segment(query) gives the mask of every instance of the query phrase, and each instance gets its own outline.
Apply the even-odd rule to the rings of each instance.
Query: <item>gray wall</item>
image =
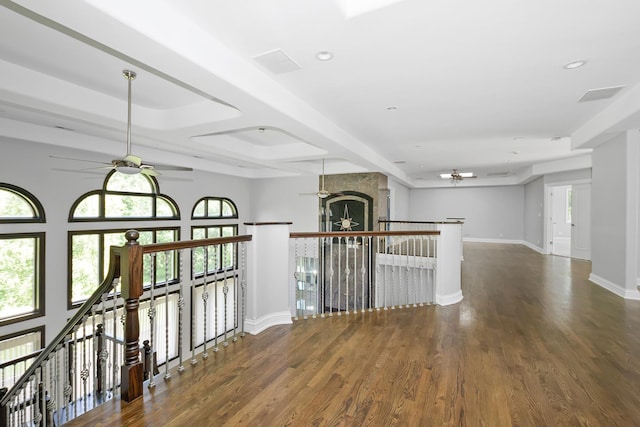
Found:
[[[284,221],[293,223],[290,227],[292,231],[319,231],[319,199],[315,194],[319,188],[318,176],[313,176],[306,176],[253,180],[251,195],[253,209],[251,213],[253,220],[259,222]]]
[[[623,287],[625,282],[625,270],[626,198],[626,169],[625,165],[626,147],[626,138],[623,134],[595,148],[592,155],[592,190],[591,233],[592,274]]]
[[[573,183],[577,181],[586,181],[591,179],[592,172],[590,168],[582,169],[571,171],[549,174],[544,176],[544,184],[556,184]]]
[[[525,241],[541,250],[544,248],[544,179],[541,177],[524,185],[524,239]]]
[[[410,189],[394,180],[393,178],[389,178],[388,183],[388,187],[390,190],[391,199],[390,214],[390,220],[406,220],[410,218],[409,209]]]
[[[463,237],[482,239],[522,240],[524,229],[523,223],[524,211],[524,184],[515,186],[485,187],[461,187],[411,190],[410,197],[410,220],[423,221],[442,220],[448,217],[464,217]]]

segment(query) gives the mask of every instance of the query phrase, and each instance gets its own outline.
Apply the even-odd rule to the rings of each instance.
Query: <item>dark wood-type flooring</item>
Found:
[[[303,321],[270,329],[257,336],[248,336],[218,353],[166,381],[159,375],[156,388],[129,405],[116,400],[84,415],[68,425],[187,426],[421,426],[640,426],[640,301],[627,301],[587,281],[591,263],[560,257],[541,255],[521,245],[466,243],[463,267],[463,302],[448,307],[426,306]]]

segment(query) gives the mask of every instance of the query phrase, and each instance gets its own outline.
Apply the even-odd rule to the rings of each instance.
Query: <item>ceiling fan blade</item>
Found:
[[[141,166],[142,164],[142,160],[140,157],[133,155],[129,154],[122,160],[129,162],[136,164],[134,165]]]
[[[107,167],[103,168],[99,168],[79,169],[71,169],[57,168],[53,168],[50,170],[58,172],[77,173],[96,175],[101,177],[105,177],[103,172],[97,172],[97,170],[99,170],[107,168]]]
[[[170,165],[162,164],[154,164],[154,169],[158,170],[173,171],[193,171],[193,168]]]
[[[144,175],[155,177],[160,176],[160,173],[156,172],[153,168],[147,167],[143,167],[140,169],[140,173]]]
[[[56,156],[52,155],[48,156],[51,158],[58,159],[75,161],[79,161],[93,163],[106,165],[110,165],[112,163],[98,161],[92,160],[73,158]]]

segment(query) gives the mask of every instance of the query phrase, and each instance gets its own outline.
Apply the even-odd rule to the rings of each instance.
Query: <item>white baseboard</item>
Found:
[[[529,242],[525,241],[521,241],[521,244],[541,254],[546,255],[547,255],[543,248],[541,248]]]
[[[444,295],[436,295],[436,304],[443,306],[450,305],[457,303],[461,301],[462,301],[463,297],[462,291],[461,290],[452,294]]]
[[[500,239],[473,238],[467,237],[462,239],[465,242],[492,243],[503,244],[518,244],[526,246],[531,249],[543,255],[547,255],[547,253],[541,248],[529,242],[522,240]]]
[[[603,288],[625,299],[636,300],[640,300],[640,292],[637,288],[634,290],[628,290],[621,286],[591,273],[588,278],[590,281]]]
[[[271,313],[261,317],[257,319],[245,319],[245,331],[253,335],[256,335],[270,327],[278,325],[293,324],[291,314],[288,310],[284,312]]]
[[[466,237],[462,239],[465,242],[491,243],[512,244],[521,244],[524,242],[521,240],[501,239],[497,239],[477,238]]]

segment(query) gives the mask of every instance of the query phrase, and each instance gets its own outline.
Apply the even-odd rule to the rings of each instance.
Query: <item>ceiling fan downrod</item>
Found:
[[[132,104],[131,95],[131,82],[135,79],[137,75],[134,71],[127,70],[123,70],[122,75],[127,79],[128,83],[128,105],[127,128],[126,144],[127,144],[126,150],[127,156],[131,155],[131,109]]]

